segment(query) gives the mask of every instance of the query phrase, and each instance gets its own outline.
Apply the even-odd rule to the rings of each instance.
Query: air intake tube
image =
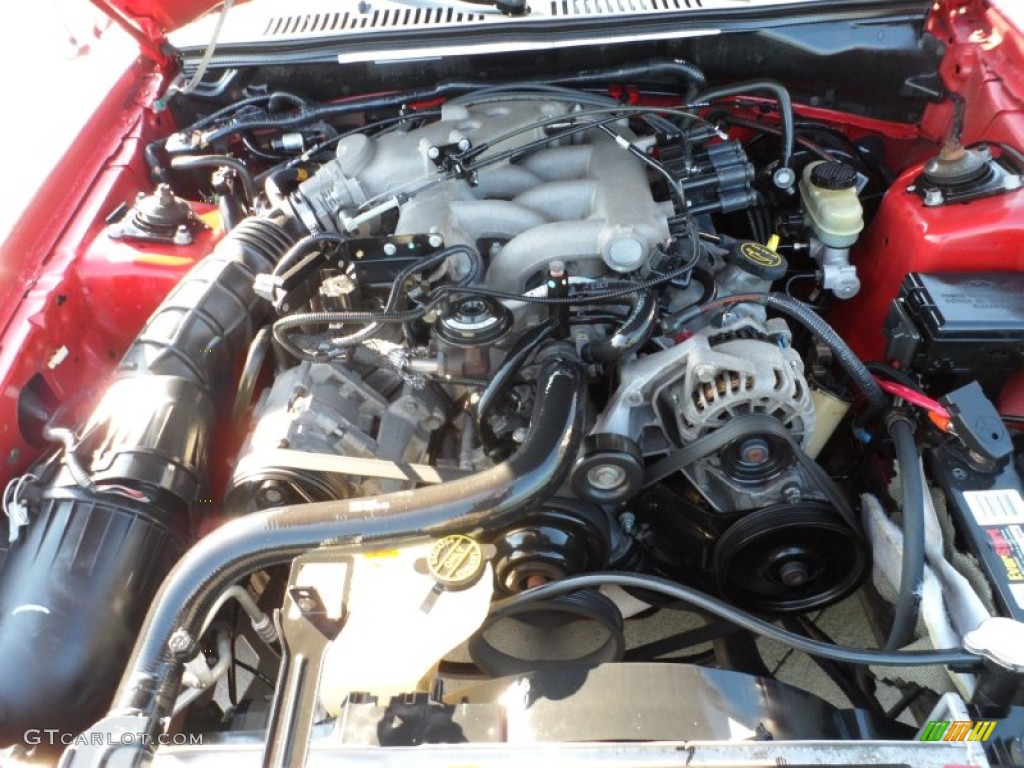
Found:
[[[148,614],[110,714],[133,714],[140,719],[139,732],[151,732],[170,711],[181,675],[180,659],[173,654],[167,641],[181,630],[195,637],[214,600],[224,589],[252,571],[289,561],[298,555],[325,544],[386,543],[454,532],[471,533],[505,527],[563,484],[579,446],[583,419],[584,375],[576,360],[553,358],[545,363],[539,375],[530,431],[519,449],[506,461],[474,475],[437,485],[368,498],[319,502],[272,509],[237,518],[215,530],[191,549],[165,581]],[[72,765],[72,754],[65,754],[65,765]]]
[[[107,710],[146,612],[160,584],[189,544],[191,515],[207,486],[207,451],[216,408],[269,306],[252,292],[254,275],[270,270],[294,239],[273,221],[249,219],[232,230],[210,255],[197,264],[158,308],[122,359],[113,381],[83,429],[79,441],[46,485],[23,540],[11,548],[0,581],[0,746],[20,742],[28,729],[54,729],[69,739]]]

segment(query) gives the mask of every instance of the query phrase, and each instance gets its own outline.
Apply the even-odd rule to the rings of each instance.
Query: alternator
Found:
[[[784,321],[771,319],[763,324],[753,317],[747,317],[724,329],[704,329],[669,349],[637,359],[622,366],[620,386],[593,431],[623,435],[636,441],[645,455],[664,452],[699,439],[739,415],[758,413],[771,415],[784,424],[796,440],[803,444],[813,430],[814,412],[799,353],[789,346],[789,331]]]

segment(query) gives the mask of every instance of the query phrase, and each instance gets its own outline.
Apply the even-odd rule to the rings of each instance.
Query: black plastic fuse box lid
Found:
[[[911,313],[926,326],[934,338],[968,338],[1000,337],[1024,340],[1024,273],[1017,272],[997,273],[909,273],[903,282],[900,293]]]
[[[910,273],[904,279],[887,316],[884,329],[888,340],[886,357],[899,363],[900,367],[923,374],[938,391],[945,391],[977,378],[991,398],[996,395],[1008,375],[1024,365],[1024,272],[954,272],[950,273]]]

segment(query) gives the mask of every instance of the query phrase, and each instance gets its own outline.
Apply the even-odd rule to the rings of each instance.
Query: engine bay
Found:
[[[866,764],[872,741],[913,740],[928,721],[1004,721],[990,750],[963,744],[976,765],[1013,765],[1024,720],[1024,504],[1018,433],[1024,423],[1023,147],[980,134],[962,97],[937,85],[920,124],[940,126],[929,138],[894,120],[808,104],[773,77],[725,80],[678,56],[506,78],[445,78],[376,91],[354,79],[332,94],[311,67],[311,95],[302,90],[303,69],[240,68],[217,93],[170,91],[163,131],[135,152],[150,183],[127,188],[84,244],[80,279],[97,301],[116,292],[120,309],[101,323],[113,372],[67,397],[37,376],[21,389],[17,425],[34,450],[4,491],[10,541],[0,544],[0,657],[18,660],[0,682],[0,747],[36,727],[95,736],[141,731],[156,745],[202,743],[182,759],[237,753],[280,767],[327,759],[344,748],[491,743],[849,741],[842,764]],[[753,640],[759,636],[808,654],[843,696],[831,701],[774,678]],[[838,605],[858,605],[877,645],[854,648],[832,640],[817,621]],[[680,612],[690,623],[657,640],[630,646],[628,624]],[[71,742],[65,765],[93,764],[95,743]],[[883,707],[880,685],[900,700]],[[908,751],[903,764],[932,765]]]

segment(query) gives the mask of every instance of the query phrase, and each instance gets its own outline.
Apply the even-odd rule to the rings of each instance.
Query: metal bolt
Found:
[[[443,237],[439,234],[434,233],[430,235],[428,239],[428,244],[433,248],[439,248],[443,245],[444,241]]]
[[[621,486],[626,480],[626,471],[621,467],[614,464],[602,464],[589,469],[586,476],[589,484],[594,487],[601,490],[612,490]]]
[[[188,631],[183,628],[179,628],[172,633],[167,643],[168,648],[174,655],[186,653],[192,648],[194,642],[192,637]]]
[[[630,391],[625,397],[627,404],[631,406],[640,406],[643,402],[643,397],[641,393],[637,391]]]
[[[952,474],[954,478],[961,481],[966,479],[967,475],[966,471],[961,468],[957,467],[952,470]]]
[[[773,182],[775,186],[781,189],[787,189],[793,186],[796,179],[794,171],[787,167],[779,167],[773,175]]]
[[[317,605],[315,600],[311,597],[300,597],[297,601],[297,606],[301,612],[310,612],[316,609]]]
[[[624,533],[631,534],[635,529],[636,523],[636,519],[634,514],[630,512],[624,512],[618,516],[619,523]]]
[[[521,443],[525,442],[528,432],[527,428],[523,427],[518,427],[513,431],[512,436],[513,441],[517,443]]]
[[[782,495],[786,502],[793,504],[797,503],[801,500],[802,494],[800,488],[797,486],[792,484],[782,488]]]
[[[1004,190],[1009,191],[1013,191],[1019,189],[1022,185],[1022,178],[1018,175],[1009,175],[1004,178],[1003,185]]]
[[[437,160],[440,156],[440,150],[437,146],[432,146],[428,148],[427,153],[428,158],[432,160]]]
[[[779,575],[782,582],[787,586],[795,587],[806,584],[810,577],[810,574],[804,562],[786,562],[780,569]]]
[[[558,260],[556,260],[549,263],[549,273],[551,277],[560,278],[566,274],[565,262]]]
[[[461,138],[457,144],[457,148],[461,151],[467,151],[471,146],[469,139],[465,138]]]
[[[944,202],[944,197],[941,191],[935,188],[926,190],[923,202],[927,206],[933,207],[942,205]]]
[[[397,252],[397,247],[394,243],[390,242],[386,242],[383,246],[383,253],[387,256],[394,256]]]
[[[262,490],[262,495],[264,500],[269,503],[274,504],[280,503],[284,499],[284,495],[280,488],[276,487],[276,485],[266,484]]]
[[[186,245],[191,244],[193,240],[192,235],[187,226],[183,224],[178,226],[173,237],[174,244],[181,245]]]
[[[707,363],[699,363],[694,368],[694,374],[698,380],[704,383],[710,382],[714,379],[716,372],[716,368],[714,365]]]

